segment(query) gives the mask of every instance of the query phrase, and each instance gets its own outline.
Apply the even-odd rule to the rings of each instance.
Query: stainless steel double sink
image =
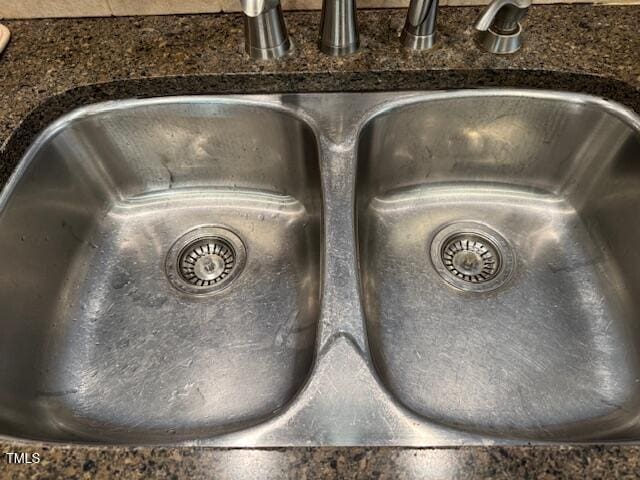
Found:
[[[446,445],[542,442],[637,442],[640,433],[640,119],[621,106],[581,94],[497,89],[451,92],[316,94],[161,98],[110,102],[81,108],[54,123],[33,144],[6,185],[0,203],[0,434],[24,439],[101,444],[185,444],[234,446],[339,445]]]

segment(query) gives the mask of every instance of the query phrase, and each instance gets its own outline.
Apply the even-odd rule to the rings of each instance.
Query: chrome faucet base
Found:
[[[411,33],[406,30],[403,30],[400,39],[403,46],[408,49],[415,50],[427,50],[433,48],[434,45],[437,38],[436,32],[426,35],[415,35]]]
[[[475,29],[479,32],[477,39],[479,44],[486,50],[491,53],[498,54],[507,54],[514,53],[522,47],[523,28],[520,22],[526,15],[531,4],[531,0],[492,0],[490,4],[486,6],[475,25]]]
[[[415,50],[425,50],[430,49],[434,46],[436,38],[436,30],[437,16],[439,5],[439,0],[411,0],[407,14],[405,24],[400,39],[400,41],[404,48]]]
[[[342,56],[351,54],[356,52],[359,48],[359,42],[346,45],[337,46],[324,44],[322,40],[317,43],[321,51],[322,52],[328,55],[335,56]]]
[[[359,39],[358,25],[356,15],[356,0],[323,0],[321,17],[320,32],[318,44],[321,51],[326,54],[334,56],[341,56],[351,54],[358,50],[360,44]]]
[[[479,32],[477,39],[479,44],[486,50],[491,53],[498,54],[511,54],[517,52],[521,47],[523,42],[522,35],[522,27],[518,23],[518,30],[512,34],[501,34],[494,31],[490,28],[485,31]]]
[[[288,37],[283,43],[277,46],[268,48],[260,48],[245,44],[245,51],[251,58],[261,60],[270,60],[282,57],[288,54],[292,50],[293,44]]]
[[[280,3],[277,6],[263,12],[256,16],[250,16],[245,13],[244,17],[245,27],[245,50],[252,58],[263,60],[273,59],[281,57],[289,52],[292,46],[290,39],[287,32]]]

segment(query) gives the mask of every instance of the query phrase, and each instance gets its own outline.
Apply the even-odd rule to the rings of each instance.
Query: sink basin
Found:
[[[284,111],[244,102],[168,100],[108,104],[94,111],[87,109],[55,125],[25,160],[5,195],[0,224],[0,245],[3,273],[0,291],[4,334],[1,338],[0,399],[4,429],[16,434],[60,440],[159,443],[209,436],[264,420],[293,397],[309,373],[318,319],[321,197],[316,140],[309,126]],[[176,263],[188,266],[184,278]]]
[[[510,89],[439,92],[401,92],[173,97],[109,102],[77,109],[47,128],[25,154],[0,198],[0,436],[71,443],[203,445],[237,447],[336,445],[440,446],[569,442],[625,442],[640,439],[636,418],[640,412],[640,222],[640,118],[619,104],[580,94]]]
[[[391,109],[367,122],[358,145],[358,232],[363,295],[372,357],[385,384],[401,403],[421,416],[470,431],[535,438],[564,438],[631,425],[640,408],[639,314],[640,268],[638,209],[640,202],[640,143],[638,134],[620,119],[595,106],[533,96],[472,95],[443,97]]]

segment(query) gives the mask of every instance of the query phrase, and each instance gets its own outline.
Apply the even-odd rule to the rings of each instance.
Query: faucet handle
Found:
[[[485,31],[489,29],[495,20],[497,15],[503,7],[514,7],[510,11],[515,18],[516,23],[524,16],[531,5],[531,0],[494,0],[486,6],[475,25],[476,30],[481,31]]]
[[[479,42],[488,52],[500,54],[512,53],[518,50],[522,44],[522,27],[519,21],[526,15],[531,4],[531,0],[493,0],[483,11],[475,25],[475,29],[479,32]]]

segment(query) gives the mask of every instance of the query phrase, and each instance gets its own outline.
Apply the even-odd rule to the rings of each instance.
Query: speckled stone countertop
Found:
[[[406,12],[397,10],[358,12],[363,48],[355,55],[338,59],[320,55],[315,44],[319,12],[287,13],[286,18],[296,49],[293,55],[274,63],[256,63],[242,53],[242,21],[238,15],[214,15],[60,20],[6,21],[14,36],[7,50],[0,57],[0,183],[4,182],[33,138],[49,122],[78,106],[110,99],[179,94],[436,89],[500,86],[553,89],[588,93],[612,99],[640,112],[640,6],[613,6],[559,5],[533,7],[526,22],[527,38],[523,50],[511,56],[497,56],[482,52],[474,43],[472,27],[478,8],[441,8],[438,49],[418,54],[402,51],[397,40]],[[640,476],[640,447],[593,446],[535,447],[478,447],[427,449],[378,448],[321,448],[251,449],[86,447],[0,442],[0,478],[451,478],[636,478]],[[41,463],[28,465],[9,465],[7,452],[40,453]]]
[[[296,49],[294,54],[278,62],[262,63],[253,61],[243,53],[242,21],[240,15],[218,15],[17,21],[5,22],[12,31],[12,42],[0,58],[0,182],[6,178],[36,133],[52,120],[79,105],[110,99],[174,94],[405,89],[439,89],[488,86],[509,86],[568,90],[594,94],[618,101],[640,112],[640,6],[556,6],[533,7],[526,22],[526,41],[522,51],[510,56],[499,56],[483,52],[475,45],[472,26],[480,11],[476,8],[440,8],[438,47],[432,51],[415,54],[401,50],[397,39],[406,13],[401,10],[359,11],[362,49],[350,57],[334,58],[321,54],[316,46],[319,12],[288,13],[286,18]]]

